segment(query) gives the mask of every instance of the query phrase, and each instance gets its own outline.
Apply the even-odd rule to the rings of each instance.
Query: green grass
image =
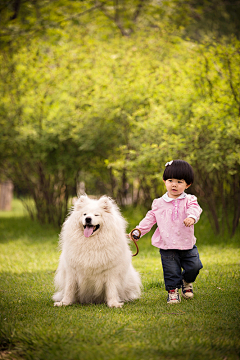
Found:
[[[57,248],[58,236],[57,230],[49,226],[43,226],[30,220],[18,201],[14,199],[12,212],[0,214],[0,350],[0,358],[45,360],[56,359],[72,360],[99,359],[134,359],[138,360],[167,359],[185,360],[196,359],[219,359],[224,360],[239,359],[239,248],[238,243],[239,231],[232,240],[227,237],[215,237],[212,232],[204,215],[196,227],[197,242],[202,262],[204,266],[194,286],[195,298],[191,301],[182,300],[180,304],[167,306],[160,257],[157,249],[150,245],[150,234],[139,241],[140,254],[133,259],[134,266],[141,274],[144,288],[140,299],[124,305],[123,309],[111,309],[104,305],[75,305],[64,308],[55,308],[51,299],[53,292],[53,276],[58,264],[59,253]],[[130,224],[129,229],[136,225],[143,215],[140,208],[124,210],[124,214]]]

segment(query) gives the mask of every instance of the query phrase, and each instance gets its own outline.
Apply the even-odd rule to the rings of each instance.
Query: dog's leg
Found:
[[[117,308],[122,307],[123,303],[124,302],[120,302],[119,299],[118,292],[116,286],[114,282],[114,280],[108,279],[106,283],[106,295],[107,305],[110,307],[115,307]]]
[[[64,295],[62,300],[54,303],[54,306],[65,306],[73,304],[76,300],[77,284],[75,280],[74,281],[74,277],[68,276],[66,280],[66,283],[64,291]]]

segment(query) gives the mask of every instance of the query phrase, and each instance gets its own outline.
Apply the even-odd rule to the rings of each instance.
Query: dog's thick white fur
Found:
[[[109,197],[103,196],[98,200],[91,199],[86,196],[81,196],[75,203],[74,207],[64,224],[60,236],[60,246],[62,250],[58,267],[55,278],[55,284],[57,291],[53,296],[54,306],[70,305],[76,302],[84,304],[89,303],[100,303],[105,302],[110,307],[121,307],[125,301],[133,300],[140,297],[141,289],[141,282],[139,274],[133,267],[132,262],[132,256],[126,235],[126,223],[117,206]]]

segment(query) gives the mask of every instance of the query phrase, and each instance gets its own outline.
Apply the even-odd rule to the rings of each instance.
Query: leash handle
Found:
[[[133,231],[137,230],[139,233],[139,238],[141,235],[141,231],[137,228],[133,229],[130,233],[130,238],[134,243],[136,247],[137,250],[135,254],[132,254],[132,256],[136,256],[139,252],[139,249],[136,241],[133,236]]]

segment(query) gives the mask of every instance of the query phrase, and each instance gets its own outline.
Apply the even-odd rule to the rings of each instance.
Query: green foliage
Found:
[[[216,41],[202,40],[202,44],[181,39],[181,23],[174,17],[186,12],[186,25],[191,5],[204,12],[204,3],[173,1],[161,6],[154,2],[149,2],[149,7],[141,1],[129,2],[94,2],[56,1],[54,10],[52,1],[22,2],[16,17],[9,21],[14,14],[15,1],[2,8],[3,15],[2,20],[6,45],[0,55],[0,127],[0,159],[1,171],[13,180],[17,188],[28,192],[35,201],[38,219],[43,222],[50,222],[60,225],[66,215],[69,196],[76,195],[76,182],[86,181],[86,190],[96,194],[107,193],[123,204],[127,203],[126,194],[137,192],[133,200],[149,207],[153,198],[162,194],[164,190],[161,178],[165,162],[171,159],[182,158],[190,162],[196,171],[196,184],[192,190],[210,213],[209,217],[217,231],[228,229],[233,235],[239,222],[240,209],[239,178],[240,150],[239,145],[239,112],[240,107],[239,90],[240,81],[239,62],[239,41],[232,37]],[[171,15],[176,20],[165,24]],[[180,11],[177,15],[176,7],[180,4]]]
[[[107,37],[117,33],[127,37],[142,30],[146,35],[154,28],[159,36],[163,36],[167,32],[178,34],[186,38],[201,41],[205,36],[218,37],[233,35],[239,37],[240,20],[239,7],[234,0],[227,1],[221,0],[204,1],[200,0],[173,0],[169,1],[139,0],[121,0],[117,1],[107,0],[83,0],[79,1],[65,0],[10,0],[1,3],[0,12],[1,17],[0,30],[1,45],[6,47],[13,46],[20,47],[20,38],[24,43],[33,37],[49,36],[56,41],[69,27],[78,27],[83,29],[87,32],[91,32],[98,28],[102,36]]]

